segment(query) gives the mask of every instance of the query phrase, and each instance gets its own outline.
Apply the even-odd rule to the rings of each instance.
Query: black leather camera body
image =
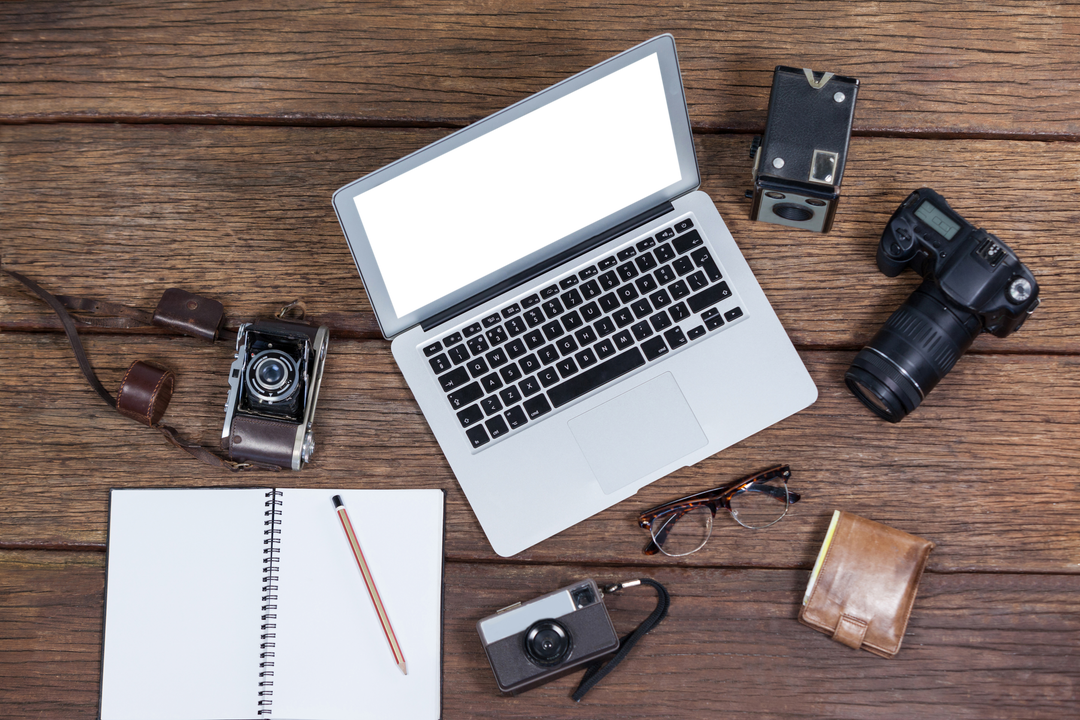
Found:
[[[586,579],[527,602],[515,604],[477,622],[477,629],[499,688],[506,693],[517,694],[544,684],[579,668],[583,664],[616,651],[620,644],[603,601],[601,591],[592,579]]]
[[[774,74],[764,135],[754,140],[749,154],[754,161],[751,219],[818,232],[830,231],[839,200],[841,183],[847,157],[859,81],[854,78],[777,65]]]
[[[243,324],[238,331],[236,351],[229,375],[229,393],[225,408],[226,416],[220,444],[232,460],[299,470],[309,461],[314,450],[312,425],[322,378],[329,336],[329,329],[291,321],[274,320]]]
[[[878,245],[877,266],[886,276],[893,277],[910,267],[925,279],[854,360],[845,377],[848,387],[867,407],[884,419],[897,422],[917,407],[983,331],[1003,338],[1018,330],[1039,304],[1039,286],[1031,272],[999,238],[966,222],[936,191],[924,187],[910,194],[892,215]]]

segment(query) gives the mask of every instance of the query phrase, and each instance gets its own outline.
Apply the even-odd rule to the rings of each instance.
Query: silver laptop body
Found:
[[[333,204],[384,335],[392,339],[392,353],[493,547],[502,556],[513,555],[634,494],[649,482],[703,459],[812,404],[818,391],[710,198],[700,191],[696,159],[673,37],[662,34],[337,190]]]

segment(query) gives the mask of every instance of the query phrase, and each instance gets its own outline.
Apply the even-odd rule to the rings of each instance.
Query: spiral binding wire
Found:
[[[258,716],[270,716],[272,712],[274,676],[274,658],[277,600],[280,541],[281,490],[270,490],[265,495],[267,499],[264,526],[263,572],[260,659]]]

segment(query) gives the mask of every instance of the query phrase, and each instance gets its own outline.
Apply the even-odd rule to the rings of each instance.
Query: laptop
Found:
[[[702,191],[673,36],[661,34],[337,190],[332,202],[383,334],[403,374],[495,552],[505,557],[516,554],[634,494],[647,484],[730,446],[815,402],[818,391],[714,205]]]

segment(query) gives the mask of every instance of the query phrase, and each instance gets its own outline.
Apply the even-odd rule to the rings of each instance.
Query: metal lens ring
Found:
[[[267,349],[255,356],[251,362],[245,375],[245,382],[250,395],[261,402],[278,402],[292,395],[299,383],[299,375],[295,360],[285,352],[275,349]]]

